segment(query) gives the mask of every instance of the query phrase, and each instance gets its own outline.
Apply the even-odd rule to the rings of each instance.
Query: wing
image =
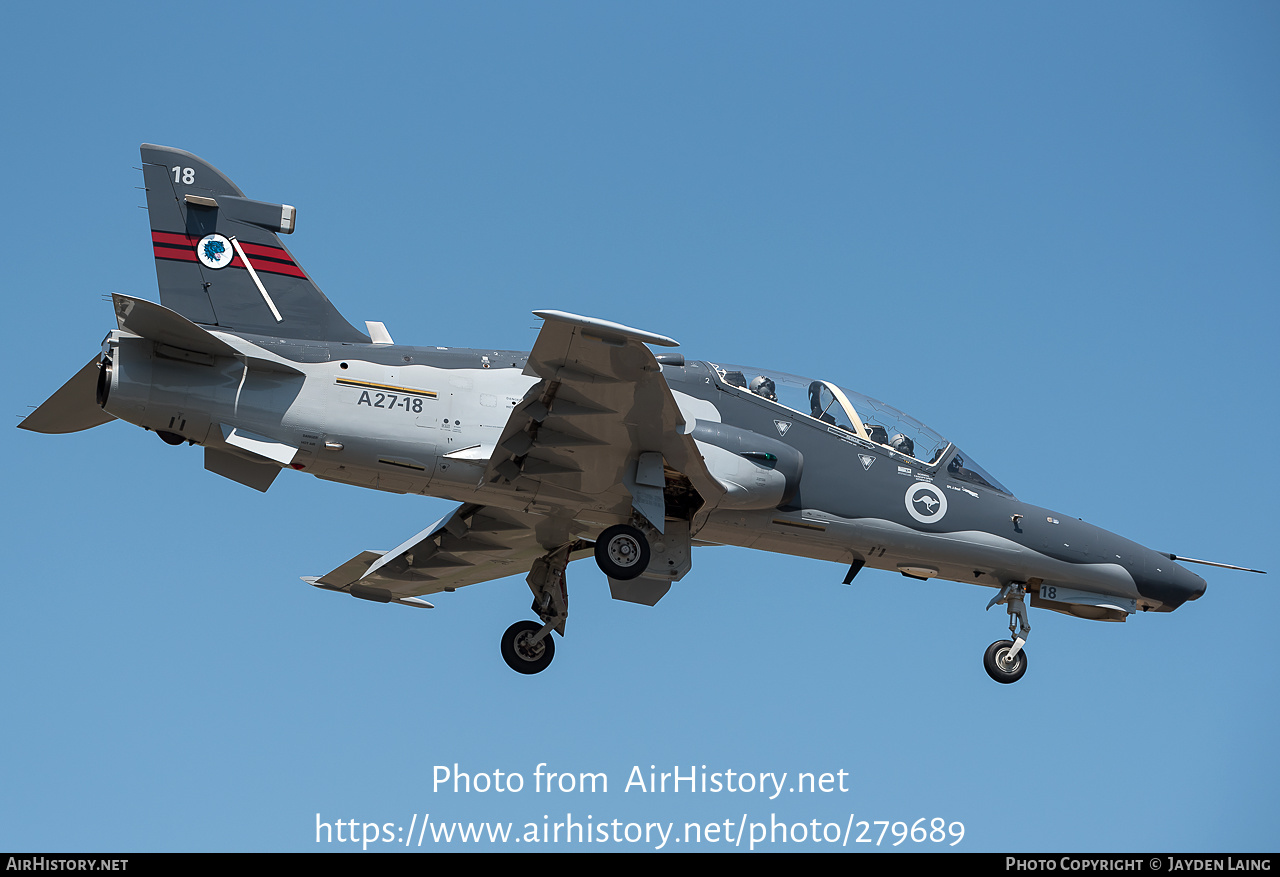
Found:
[[[303,579],[313,585],[371,600],[431,608],[421,596],[531,571],[538,558],[568,547],[570,561],[592,552],[591,544],[577,535],[593,535],[610,524],[629,520],[635,508],[659,531],[663,531],[669,496],[682,517],[693,518],[699,510],[713,508],[725,492],[707,469],[658,362],[646,344],[676,346],[672,339],[604,321],[552,311],[534,312],[545,320],[525,370],[540,379],[513,410],[486,467],[485,481],[508,488],[516,501],[510,508],[466,503],[392,551],[361,553],[324,576]]]
[[[661,533],[664,529],[666,495],[682,497],[688,517],[716,505],[724,491],[708,470],[688,431],[686,421],[649,345],[677,346],[673,339],[605,321],[553,311],[537,311],[545,321],[524,372],[540,378],[513,411],[490,458],[485,477],[491,483],[510,483],[515,490],[536,493],[538,504],[609,512],[626,520],[633,506]]]
[[[363,599],[432,608],[417,597],[528,572],[536,559],[547,553],[537,532],[543,516],[466,503],[390,552],[365,551],[323,576],[302,579],[320,588],[346,592]],[[590,545],[585,543],[571,549],[570,560],[591,552]]]

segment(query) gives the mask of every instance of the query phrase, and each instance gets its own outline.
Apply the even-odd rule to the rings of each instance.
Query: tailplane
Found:
[[[238,332],[305,340],[369,343],[369,338],[346,321],[281,243],[278,233],[292,233],[296,212],[292,206],[247,199],[236,185],[213,166],[188,152],[144,143],[141,148],[152,239],[161,301],[165,306],[197,324]]]

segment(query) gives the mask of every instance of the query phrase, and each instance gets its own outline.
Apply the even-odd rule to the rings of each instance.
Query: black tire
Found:
[[[1025,650],[1020,650],[1011,664],[1007,663],[1004,658],[1014,645],[1013,641],[1007,640],[993,642],[987,649],[984,656],[984,667],[989,676],[998,683],[1009,684],[1017,681],[1025,674],[1028,664]]]
[[[600,569],[609,577],[622,581],[634,579],[644,573],[648,566],[650,558],[650,547],[646,537],[641,531],[628,525],[615,525],[604,530],[595,543],[594,550],[595,558]]]
[[[543,626],[537,621],[520,621],[509,627],[502,637],[501,642],[502,657],[511,668],[517,672],[528,675],[539,673],[551,663],[554,655],[554,643],[550,633],[530,649],[525,643]]]

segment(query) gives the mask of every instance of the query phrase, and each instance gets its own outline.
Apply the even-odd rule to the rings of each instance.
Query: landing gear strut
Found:
[[[1027,616],[1025,597],[1027,592],[1025,583],[1009,583],[1002,588],[999,594],[988,603],[987,609],[1002,603],[1006,605],[1010,617],[1009,628],[1013,639],[996,641],[987,648],[984,657],[984,667],[991,678],[999,683],[1008,684],[1018,681],[1026,672],[1028,661],[1023,648],[1031,629]]]
[[[570,552],[581,543],[572,542],[551,551],[535,560],[526,581],[534,595],[532,610],[541,618],[540,622],[529,620],[517,622],[507,629],[501,640],[501,653],[505,662],[515,671],[527,675],[539,673],[551,663],[554,655],[554,643],[550,635],[553,630],[563,636],[568,612],[567,586],[565,572]]]

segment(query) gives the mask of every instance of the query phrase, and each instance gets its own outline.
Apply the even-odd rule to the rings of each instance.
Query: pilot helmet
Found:
[[[909,437],[901,433],[893,435],[889,443],[890,447],[908,456],[914,456],[914,442]]]
[[[750,390],[754,393],[775,402],[777,401],[776,390],[774,382],[768,377],[762,375],[753,379],[750,384]]]

